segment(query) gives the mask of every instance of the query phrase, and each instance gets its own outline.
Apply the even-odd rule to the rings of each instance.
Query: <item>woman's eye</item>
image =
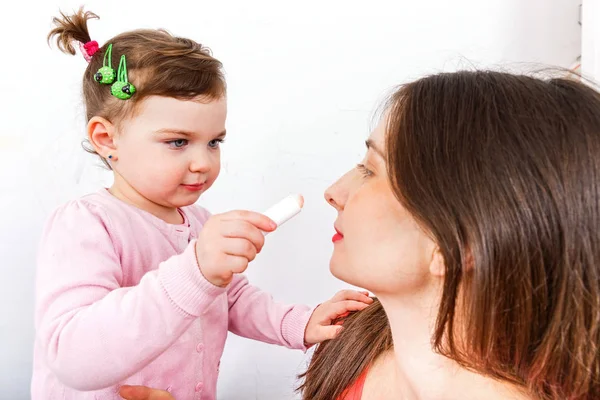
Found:
[[[357,168],[365,178],[373,176],[373,172],[367,168],[364,164],[359,164],[358,163]]]

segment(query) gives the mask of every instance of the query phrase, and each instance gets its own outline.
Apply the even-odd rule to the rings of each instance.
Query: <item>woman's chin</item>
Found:
[[[336,278],[342,281],[355,286],[362,287],[358,281],[357,277],[355,273],[351,270],[350,265],[346,262],[340,262],[332,258],[330,262],[329,268],[332,275]]]

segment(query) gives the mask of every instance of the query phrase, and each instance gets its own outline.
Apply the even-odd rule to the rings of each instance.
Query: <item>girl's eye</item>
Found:
[[[224,139],[213,139],[215,140],[211,140],[208,145],[210,146],[208,147],[215,149],[219,147],[224,141]]]
[[[367,168],[364,164],[359,164],[358,163],[357,168],[365,178],[373,176],[373,172]]]
[[[174,140],[167,142],[172,148],[181,148],[188,144],[188,140],[186,139],[178,139]]]

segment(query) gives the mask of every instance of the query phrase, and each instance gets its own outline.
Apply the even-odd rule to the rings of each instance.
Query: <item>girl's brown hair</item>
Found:
[[[600,94],[591,87],[571,79],[544,79],[489,71],[464,71],[430,76],[400,87],[388,102],[387,151],[388,172],[395,196],[431,235],[443,254],[446,268],[442,297],[432,341],[433,349],[475,372],[520,386],[535,399],[553,400],[600,399]],[[386,321],[373,325],[375,319],[387,320],[379,304],[366,308],[370,320],[348,325],[340,338],[320,346],[308,369],[302,390],[305,400],[335,399],[386,347],[379,344],[391,336]]]
[[[199,99],[210,101],[225,96],[226,86],[221,62],[213,57],[209,49],[198,43],[189,39],[174,36],[164,30],[141,29],[122,33],[105,42],[92,57],[83,75],[83,94],[88,122],[93,116],[100,116],[116,124],[125,116],[135,111],[135,106],[148,96],[166,96],[184,100]],[[53,19],[55,27],[48,35],[48,42],[55,37],[59,50],[69,54],[76,55],[75,42],[87,43],[92,40],[88,30],[88,21],[99,17],[95,14],[80,8],[74,15],[67,15],[61,12],[61,17]],[[105,52],[112,43],[112,66],[116,72],[121,54],[126,56],[129,79],[136,87],[136,93],[126,101],[120,100],[111,95],[110,86],[97,83],[94,79],[94,74],[102,67]]]

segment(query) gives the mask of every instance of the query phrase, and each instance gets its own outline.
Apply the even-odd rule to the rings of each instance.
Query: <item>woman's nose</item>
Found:
[[[334,208],[339,211],[343,210],[345,206],[349,191],[348,184],[351,180],[352,171],[349,171],[344,175],[340,178],[327,189],[324,194],[325,200]]]

